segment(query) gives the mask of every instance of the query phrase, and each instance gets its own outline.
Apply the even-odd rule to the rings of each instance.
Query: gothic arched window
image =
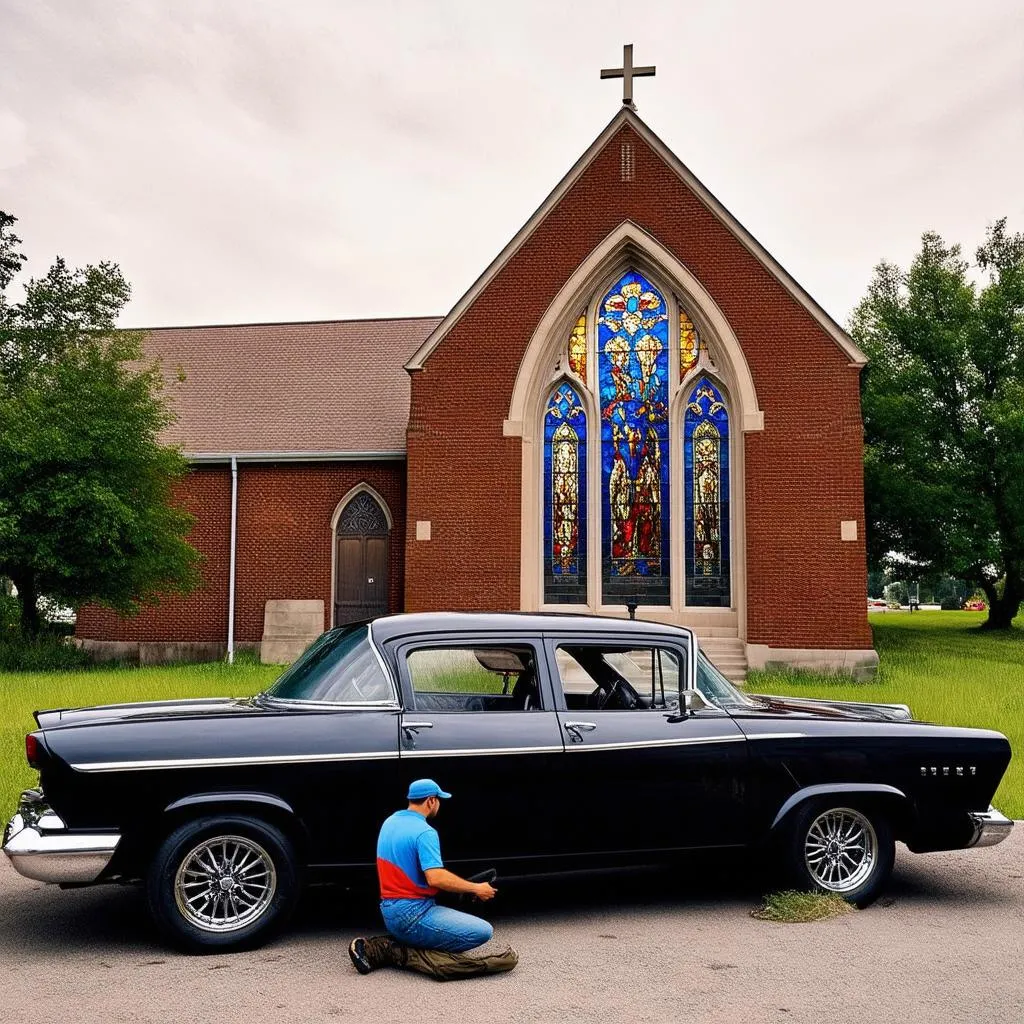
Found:
[[[728,607],[731,601],[729,558],[729,474],[728,413],[721,394],[707,377],[699,380],[691,392],[686,406],[684,422],[685,604],[692,606]]]
[[[579,396],[569,383],[561,382],[554,387],[548,401],[544,421],[544,600],[549,603],[587,603],[586,553],[587,548],[586,455],[587,427],[585,410]]]
[[[603,298],[598,308],[597,371],[601,424],[602,582],[604,603],[626,603],[637,596],[642,604],[668,604],[670,600],[669,461],[668,407],[669,403],[669,338],[667,305],[663,296],[641,274],[631,271],[624,275]]]

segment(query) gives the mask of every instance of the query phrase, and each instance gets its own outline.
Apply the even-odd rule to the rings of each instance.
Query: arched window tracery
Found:
[[[731,606],[729,515],[730,462],[729,413],[705,337],[680,300],[635,269],[629,269],[606,291],[597,294],[563,336],[561,353],[544,409],[543,599],[545,604],[616,605],[667,605],[681,598],[685,606]],[[671,565],[681,566],[684,578],[672,589]],[[681,471],[682,481],[671,484],[671,473]],[[681,404],[669,423],[676,397]],[[595,410],[589,425],[587,409]]]

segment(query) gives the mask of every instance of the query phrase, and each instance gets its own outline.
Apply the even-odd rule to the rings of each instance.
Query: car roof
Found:
[[[558,632],[570,632],[615,633],[645,637],[672,635],[679,639],[689,639],[693,634],[688,628],[677,625],[616,617],[570,613],[529,612],[474,613],[470,612],[425,612],[398,614],[374,619],[370,625],[376,642],[384,642],[407,635],[429,633],[470,632],[476,631],[492,633],[531,634]]]

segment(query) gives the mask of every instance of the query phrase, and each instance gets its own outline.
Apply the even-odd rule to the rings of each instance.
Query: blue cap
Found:
[[[411,801],[419,801],[434,796],[444,799],[450,798],[451,794],[442,790],[434,780],[430,779],[419,779],[411,783],[408,792],[408,799]]]

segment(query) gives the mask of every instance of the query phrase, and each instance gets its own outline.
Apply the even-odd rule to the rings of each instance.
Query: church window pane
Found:
[[[580,316],[571,333],[568,347],[569,367],[583,382],[587,383],[587,355],[586,318],[585,314]]]
[[[670,598],[669,580],[668,377],[669,331],[666,299],[639,273],[629,272],[604,296],[598,311],[598,381],[601,423],[602,562],[603,599],[607,603],[669,604]]]
[[[553,389],[546,410],[544,422],[544,598],[547,603],[587,603],[586,555],[586,451],[587,427],[585,410],[578,394],[570,384],[562,382]]]
[[[729,422],[727,409],[719,390],[706,378],[702,378],[690,393],[684,420],[685,570],[686,604],[693,606],[727,607],[731,604],[729,528]]]
[[[689,316],[684,310],[680,309],[680,381],[695,366],[698,360],[700,342],[697,331]]]

